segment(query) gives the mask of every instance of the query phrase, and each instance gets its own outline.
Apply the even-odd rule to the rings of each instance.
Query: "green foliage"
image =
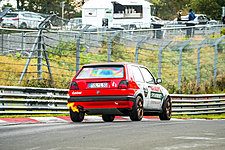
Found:
[[[47,117],[62,116],[69,116],[69,114],[65,114],[67,113],[63,114],[35,114],[31,115],[33,114],[21,115],[0,115],[0,118],[17,118],[32,117]]]
[[[51,88],[55,86],[49,81],[45,80],[27,80],[24,84],[24,86],[31,87],[47,88]]]
[[[21,59],[22,58],[22,54],[18,52],[15,54],[15,56],[17,59]]]
[[[187,15],[190,8],[192,8],[195,13],[198,14],[205,14],[209,16],[210,18],[214,19],[221,20],[222,10],[222,6],[224,6],[225,2],[225,0],[173,0],[175,1],[167,0],[160,1],[158,0],[147,0],[155,5],[151,6],[153,7],[152,11],[153,9],[152,15],[155,15],[160,17],[164,19],[169,19],[171,20],[177,17],[177,13],[179,10],[183,10],[182,16],[183,15]]]
[[[222,6],[224,6],[225,2],[225,0],[192,0],[191,2],[191,6],[193,9],[195,13],[199,13],[208,15],[210,18],[219,20],[221,19],[222,11]]]
[[[68,56],[68,55],[72,56],[72,55],[76,56],[76,41],[74,41],[70,40],[66,42],[61,39],[59,43],[53,48],[52,49],[48,49],[49,52],[53,52],[48,56],[51,57],[54,55],[55,56],[62,57],[63,55],[66,56],[64,55]]]
[[[174,0],[176,1],[166,0],[161,1],[155,0],[147,0],[154,4],[153,7],[157,8],[155,9],[157,10],[152,12],[154,13],[151,15],[155,15],[161,17],[163,19],[169,19],[171,20],[175,18],[178,11],[182,9],[183,11],[188,10],[188,9],[190,5],[191,0]],[[184,15],[186,14],[181,14]]]
[[[197,118],[200,119],[225,119],[225,113],[221,113],[223,114],[216,114],[202,115],[173,115],[172,118],[178,118],[193,119]]]
[[[225,28],[221,29],[221,30],[220,34],[223,35],[225,35]]]

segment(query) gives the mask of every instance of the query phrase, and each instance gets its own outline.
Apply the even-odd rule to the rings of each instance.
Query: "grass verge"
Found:
[[[180,115],[172,116],[172,118],[183,119],[225,119],[225,113],[221,114],[217,114],[209,115]],[[18,118],[33,117],[50,117],[65,116],[69,116],[69,114],[39,114],[37,115],[0,115],[0,118]]]
[[[189,119],[225,119],[225,113],[221,114],[217,114],[203,115],[180,115],[172,116],[172,118],[176,118]]]

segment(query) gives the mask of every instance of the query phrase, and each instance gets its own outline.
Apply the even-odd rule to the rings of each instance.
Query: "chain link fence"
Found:
[[[111,62],[128,62],[141,64],[147,66],[156,78],[162,78],[163,82],[162,85],[166,87],[170,92],[174,93],[181,92],[185,93],[187,89],[204,93],[209,85],[213,84],[217,84],[217,79],[223,77],[225,72],[225,51],[225,37],[219,35],[224,26],[220,25],[211,26],[179,27],[139,30],[123,30],[107,31],[107,29],[94,29],[87,24],[84,28],[72,31],[60,30],[44,30],[44,28],[39,28],[39,30],[25,30],[0,28],[1,35],[0,40],[0,85],[17,85],[47,87],[68,88],[71,80],[82,65],[90,63]],[[62,22],[58,19],[58,23]]]

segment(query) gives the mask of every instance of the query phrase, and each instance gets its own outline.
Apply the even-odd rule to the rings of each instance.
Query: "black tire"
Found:
[[[27,27],[26,23],[22,23],[20,26],[20,28],[24,29],[28,28]]]
[[[103,114],[102,117],[103,121],[108,122],[112,122],[114,120],[115,116],[113,115],[109,115]]]
[[[162,111],[159,115],[160,120],[170,120],[171,119],[172,111],[172,104],[171,100],[167,97],[163,104],[162,109]]]
[[[73,122],[82,122],[84,118],[85,113],[83,111],[77,112],[73,112],[70,108],[70,117]]]
[[[136,100],[135,101],[132,109],[130,113],[130,119],[133,121],[141,121],[143,117],[144,112],[143,107],[143,101],[141,97],[142,96],[137,96]]]

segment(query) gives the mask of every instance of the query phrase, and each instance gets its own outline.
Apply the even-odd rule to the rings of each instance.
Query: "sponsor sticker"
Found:
[[[163,97],[162,93],[154,92],[152,90],[151,94],[151,98],[156,99],[161,99],[162,101]]]
[[[74,92],[73,90],[72,94],[75,95],[79,95],[83,93],[81,92]]]
[[[160,87],[156,86],[151,86],[151,91],[160,92],[161,92],[161,91]]]

